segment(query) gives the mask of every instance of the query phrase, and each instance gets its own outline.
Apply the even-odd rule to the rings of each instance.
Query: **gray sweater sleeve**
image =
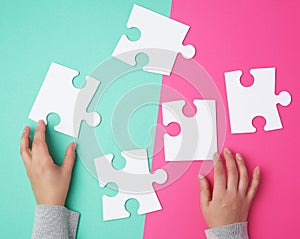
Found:
[[[248,239],[247,222],[238,222],[240,223],[236,223],[224,226],[213,228],[206,230],[205,231],[207,239]]]
[[[37,205],[35,209],[35,213],[34,224],[32,235],[32,239],[74,239],[76,236],[78,221],[79,217],[79,213],[69,210],[63,206],[51,205]]]

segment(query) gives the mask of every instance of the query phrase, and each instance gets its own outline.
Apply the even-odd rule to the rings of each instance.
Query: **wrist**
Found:
[[[64,206],[65,204],[66,197],[64,196],[65,194],[61,195],[63,194],[59,192],[51,192],[50,194],[50,191],[44,192],[46,191],[35,191],[34,196],[35,194],[36,203],[39,205],[53,205]]]
[[[37,205],[45,205],[60,206],[65,206],[65,200],[49,199],[36,199]]]
[[[244,223],[248,221],[246,220],[233,220],[231,221],[222,222],[218,222],[208,223],[207,225],[209,229],[217,228],[222,227],[229,226],[227,225],[232,225],[238,223]]]

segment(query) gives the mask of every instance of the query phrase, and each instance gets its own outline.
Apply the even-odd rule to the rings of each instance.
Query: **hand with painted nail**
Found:
[[[31,183],[32,189],[37,202],[37,204],[56,205],[64,206],[69,187],[73,167],[75,159],[75,143],[72,143],[67,147],[64,161],[61,166],[56,165],[53,161],[48,151],[48,148],[45,139],[45,133],[46,129],[44,121],[39,121],[37,125],[32,144],[30,148],[30,128],[26,126],[23,132],[20,145],[20,151],[27,173],[29,179]]]
[[[229,149],[224,149],[224,155],[227,171],[227,175],[224,168],[221,156],[217,152],[214,156],[214,183],[213,190],[211,190],[210,183],[206,177],[199,175],[200,183],[200,201],[202,212],[209,228],[213,228],[227,225],[239,222],[246,222],[251,204],[254,198],[259,185],[260,176],[259,167],[254,168],[252,179],[250,183],[246,166],[243,157],[239,154],[233,155]]]

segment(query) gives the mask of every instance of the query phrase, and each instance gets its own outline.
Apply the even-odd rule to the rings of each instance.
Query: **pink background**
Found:
[[[173,0],[171,18],[178,20],[191,26],[184,44],[192,44],[197,48],[197,53],[194,59],[205,68],[212,77],[219,90],[224,103],[226,116],[225,129],[225,143],[219,142],[219,151],[223,146],[231,148],[235,152],[241,152],[246,159],[250,173],[257,164],[261,169],[261,184],[256,198],[252,206],[249,219],[249,232],[251,238],[293,238],[300,233],[299,217],[300,213],[300,159],[298,154],[300,126],[300,75],[299,68],[300,46],[300,2],[295,0],[283,1],[272,0],[232,1]],[[292,96],[292,104],[287,107],[278,106],[284,128],[280,130],[263,132],[264,118],[258,118],[253,120],[258,132],[251,134],[231,135],[230,128],[223,72],[240,69],[244,72],[242,83],[250,86],[253,80],[249,72],[250,68],[269,67],[277,67],[276,78],[276,93],[286,89]],[[205,238],[204,231],[207,227],[201,213],[199,205],[199,186],[197,176],[202,162],[193,162],[186,172],[174,182],[158,191],[158,195],[163,206],[163,210],[146,216],[144,238],[148,239],[167,238]],[[188,87],[183,87],[183,83],[180,77],[174,75],[163,78],[163,85],[177,89],[186,97],[188,102],[199,95]],[[164,154],[161,150],[153,159],[153,169],[168,165],[164,161]],[[160,148],[162,143],[162,135],[157,132],[156,149]],[[162,89],[161,102],[167,100]],[[217,107],[217,116],[223,113]],[[160,109],[158,123],[162,122]],[[224,129],[218,128],[222,136]],[[223,123],[218,119],[218,127]],[[212,173],[208,176],[211,180]]]

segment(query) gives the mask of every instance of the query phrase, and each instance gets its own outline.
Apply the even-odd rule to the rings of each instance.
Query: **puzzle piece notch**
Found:
[[[80,89],[75,88],[72,83],[74,78],[79,75],[79,72],[75,70],[59,64],[52,62],[42,85],[28,117],[35,121],[44,120],[47,124],[47,117],[50,113],[54,113],[58,114],[61,120],[59,124],[53,128],[57,131],[73,137],[77,138],[79,133],[81,121],[86,120],[88,124],[93,127],[98,125],[100,122],[100,117],[98,113],[94,112],[85,112],[96,91],[100,83],[99,81],[89,76],[86,77],[86,83],[84,87]]]
[[[112,166],[113,154],[109,154],[95,159],[94,161],[99,182],[100,187],[105,187],[108,183],[113,182],[118,185],[119,191],[115,197],[111,197],[103,196],[103,217],[105,221],[110,220],[129,217],[131,215],[126,211],[125,204],[128,199],[133,198],[139,202],[138,214],[143,214],[163,209],[158,199],[152,184],[155,182],[161,184],[167,181],[167,173],[161,169],[154,172],[153,174],[149,173],[148,158],[146,149],[141,149],[137,150],[125,151],[120,154],[126,159],[126,166],[121,170],[117,170]]]
[[[165,125],[165,129],[164,133],[170,134],[169,135],[174,137],[179,135],[181,131],[180,125],[179,124],[175,122],[173,122],[169,123],[166,127]]]
[[[276,67],[271,68],[261,68],[251,69],[250,72],[254,79],[252,86],[246,87],[241,84],[242,71],[239,70],[230,72],[225,72],[225,79],[231,128],[231,133],[251,133],[256,132],[256,128],[252,124],[253,119],[257,116],[265,117],[266,123],[263,130],[267,131],[283,128],[277,108],[277,103],[285,106],[289,105],[291,101],[291,95],[285,91],[280,92],[278,95],[275,95],[275,73]]]
[[[178,53],[180,53],[187,59],[192,58],[195,54],[195,48],[191,45],[182,45],[182,43],[190,27],[190,26],[184,24],[152,11],[134,4],[127,25],[128,28],[138,28],[141,33],[140,39],[136,41],[130,41],[126,35],[122,35],[112,55],[114,57],[131,65],[135,65],[135,56],[139,53],[146,53],[149,57],[149,62],[143,69],[147,71],[166,75],[170,75],[176,58]]]
[[[174,122],[179,124],[181,129],[180,133],[176,137],[165,134],[164,137],[165,161],[188,161],[212,159],[213,153],[217,151],[216,115],[215,100],[194,100],[193,102],[197,109],[196,114],[192,117],[186,117],[183,112],[185,104],[185,100],[175,101],[167,102],[162,104],[163,124],[166,126]]]

